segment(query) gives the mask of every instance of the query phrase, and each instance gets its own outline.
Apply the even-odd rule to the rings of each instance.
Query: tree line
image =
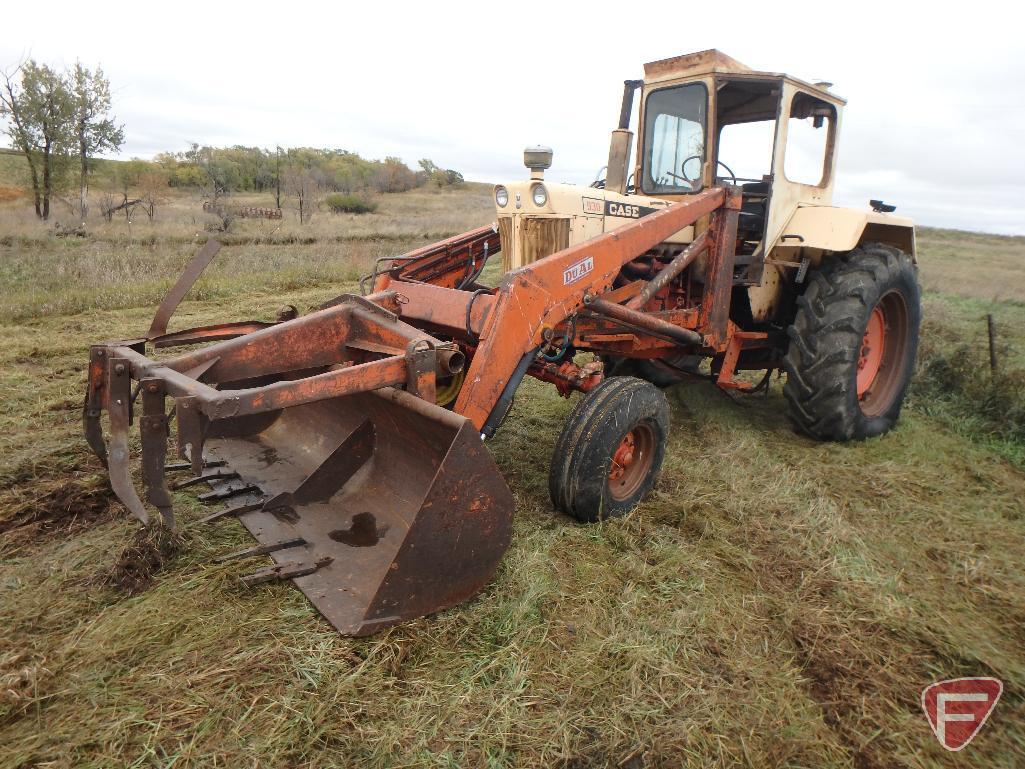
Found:
[[[152,163],[166,174],[170,186],[204,189],[213,198],[238,192],[262,192],[279,189],[285,176],[298,172],[307,173],[319,187],[325,190],[349,194],[401,192],[430,184],[443,186],[463,183],[463,177],[459,172],[439,167],[429,159],[419,160],[419,170],[413,171],[398,157],[387,157],[383,160],[366,159],[354,152],[342,149],[296,148],[276,148],[272,150],[255,147],[237,146],[221,148],[192,144],[188,151],[159,153]]]
[[[89,206],[89,179],[96,176],[107,182],[101,205],[105,216],[115,189],[128,205],[131,190],[149,202],[150,211],[167,187],[196,189],[212,200],[235,193],[274,191],[279,209],[282,194],[297,200],[300,220],[306,222],[325,191],[361,196],[377,193],[401,192],[426,185],[447,186],[463,183],[460,172],[441,168],[429,159],[422,159],[415,171],[396,156],[374,161],[344,149],[232,147],[219,148],[192,143],[185,151],[160,153],[153,159],[110,163],[97,159],[99,154],[119,151],[124,142],[124,128],[112,114],[110,84],[99,67],[92,71],[78,63],[63,72],[31,59],[0,73],[0,117],[15,149],[24,156],[36,213],[40,219],[49,220],[52,199],[78,184],[77,202],[69,203],[84,222]]]

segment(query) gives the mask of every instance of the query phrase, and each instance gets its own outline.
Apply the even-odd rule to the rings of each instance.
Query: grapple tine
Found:
[[[90,359],[88,373],[88,383],[83,412],[83,428],[86,441],[93,452],[101,462],[106,469],[108,465],[107,450],[100,421],[104,401],[101,389],[106,378],[106,372],[105,349],[101,346],[93,346],[90,351]]]
[[[129,463],[129,427],[132,409],[130,368],[128,360],[116,358],[109,358],[106,385],[108,389],[108,410],[110,421],[110,436],[108,450],[108,468],[111,485],[115,493],[133,516],[146,526],[149,522],[149,516],[132,482]]]
[[[167,451],[167,442],[169,435],[167,414],[165,412],[165,390],[163,382],[157,379],[150,378],[141,380],[143,412],[140,422],[142,454],[142,472],[147,501],[160,512],[164,525],[172,529],[176,528],[171,496],[166,484],[164,469]]]
[[[178,426],[179,455],[190,460],[193,475],[197,476],[202,475],[204,467],[203,450],[208,421],[201,412],[194,397],[185,397],[176,399],[175,410]]]

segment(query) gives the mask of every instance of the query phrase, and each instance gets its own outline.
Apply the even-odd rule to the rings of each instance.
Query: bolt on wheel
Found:
[[[607,378],[581,399],[566,421],[553,453],[549,484],[552,501],[556,508],[585,523],[624,515],[634,508],[653,486],[662,463],[669,426],[669,410],[664,394],[651,383],[633,377],[616,376]]]
[[[613,499],[624,500],[633,495],[644,481],[650,472],[655,454],[654,448],[655,438],[650,426],[642,424],[629,431],[623,438],[612,456],[608,480],[609,492]]]
[[[901,384],[899,374],[907,350],[909,326],[907,305],[902,294],[897,291],[890,291],[881,298],[870,313],[862,341],[857,363],[856,390],[859,404],[863,413],[870,417],[879,415],[890,406]]]

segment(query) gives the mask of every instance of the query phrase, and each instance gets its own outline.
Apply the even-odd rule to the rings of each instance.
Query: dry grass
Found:
[[[367,272],[375,259],[399,253],[466,230],[466,221],[486,222],[491,214],[489,198],[483,185],[460,191],[430,189],[382,197],[379,212],[357,216],[319,213],[308,226],[300,225],[290,210],[282,220],[237,219],[227,233],[210,233],[215,217],[202,213],[202,199],[187,194],[173,195],[151,223],[139,209],[130,225],[123,215],[108,223],[94,213],[87,224],[89,238],[58,238],[23,205],[0,206],[0,247],[5,257],[0,265],[0,282],[9,287],[0,298],[0,321],[11,321],[99,309],[119,309],[155,305],[196,250],[209,236],[217,237],[226,247],[191,295],[197,299],[228,298],[241,289],[280,292],[350,281]],[[270,198],[237,198],[238,203],[268,205]],[[57,211],[53,222],[69,219]]]
[[[527,382],[491,448],[518,500],[513,544],[493,583],[467,605],[359,641],[338,637],[297,592],[282,584],[243,591],[236,578],[253,564],[215,564],[212,559],[249,541],[234,521],[203,528],[194,522],[205,512],[190,493],[175,494],[185,526],[182,547],[133,541],[134,527],[100,490],[102,476],[78,434],[86,346],[96,339],[132,336],[149,322],[149,303],[192,247],[104,240],[65,245],[25,231],[41,245],[2,245],[6,286],[1,360],[5,395],[0,405],[0,758],[2,766],[257,766],[859,767],[1021,766],[1025,761],[1025,475],[973,431],[960,431],[916,402],[893,434],[857,445],[820,445],[794,435],[785,422],[778,382],[766,397],[731,399],[699,383],[671,390],[673,429],[666,467],[654,494],[625,520],[585,527],[552,513],[545,488],[549,454],[570,404],[536,381]],[[371,226],[365,219],[345,224],[325,216],[313,248],[274,245],[226,249],[229,262],[184,308],[179,324],[270,315],[285,301],[303,308],[341,291],[358,270],[351,241],[320,242]],[[944,754],[932,736],[916,701],[921,687],[940,677],[996,674],[1007,685],[1003,701],[977,740],[962,754]],[[978,311],[995,306],[1015,346],[1025,325],[1025,304],[994,302],[986,287],[959,280],[928,296],[928,317],[945,344],[983,333]],[[439,228],[463,229],[488,219],[482,194],[472,190],[450,196],[385,196],[380,225],[411,240],[433,217],[418,212],[437,198]],[[923,236],[923,280],[937,282],[928,242]],[[276,277],[290,266],[314,276],[307,282]],[[1002,291],[1022,291],[1022,277],[1004,275]],[[38,273],[77,264],[61,281]],[[138,573],[146,578],[125,586],[110,576]],[[106,292],[91,300],[90,287],[107,283]],[[236,270],[256,286],[242,291]],[[465,202],[463,220],[446,219]],[[961,269],[942,258],[935,270]],[[1021,245],[1000,241],[1014,255]]]

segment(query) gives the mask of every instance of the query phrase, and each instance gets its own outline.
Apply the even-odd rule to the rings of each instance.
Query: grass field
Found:
[[[163,557],[143,564],[136,535],[79,434],[84,368],[90,341],[135,336],[147,327],[153,306],[207,233],[199,199],[177,197],[149,221],[89,222],[89,238],[55,238],[31,218],[23,200],[0,205],[0,367],[0,767],[336,766],[543,767],[1016,767],[1025,765],[1025,457],[1020,398],[1025,364],[1025,240],[928,229],[918,233],[926,318],[919,375],[900,426],[884,438],[848,445],[820,445],[791,432],[777,381],[766,396],[730,398],[701,383],[670,389],[673,427],[667,461],[654,494],[626,519],[585,527],[552,512],[546,485],[549,457],[562,421],[573,405],[539,382],[526,381],[508,420],[490,446],[517,499],[514,541],[494,581],[471,603],[360,641],[337,636],[296,590],[280,584],[245,591],[236,578],[253,564],[213,564],[214,556],[250,543],[236,522],[191,526],[206,510],[186,492],[176,493],[184,541],[164,543]],[[377,213],[358,217],[319,214],[308,228],[293,222],[241,221],[175,324],[271,316],[285,302],[304,309],[349,288],[373,260],[491,220],[486,187],[461,190],[384,196]],[[1005,695],[984,730],[962,754],[945,754],[933,737],[918,704],[920,689],[936,679],[991,674],[1005,681]],[[988,382],[985,314],[995,314],[1000,343],[999,387]]]

